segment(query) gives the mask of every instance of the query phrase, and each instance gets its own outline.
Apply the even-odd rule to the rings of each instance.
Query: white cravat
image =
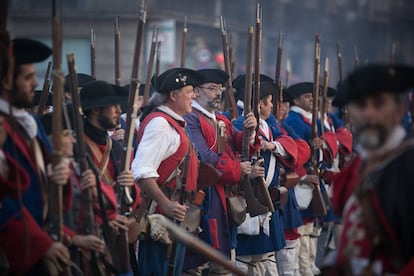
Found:
[[[12,115],[16,120],[23,128],[31,139],[33,139],[37,134],[37,125],[35,120],[31,114],[25,110],[26,109],[20,108],[21,109],[12,106],[11,111]],[[10,104],[3,99],[0,99],[0,111],[10,115]]]

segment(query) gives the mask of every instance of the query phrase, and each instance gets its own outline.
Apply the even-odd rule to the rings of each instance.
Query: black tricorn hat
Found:
[[[36,90],[35,93],[31,106],[34,106],[39,105],[42,92],[42,90]],[[49,92],[48,93],[47,95],[46,106],[52,106],[53,104],[53,94]]]
[[[203,76],[196,71],[190,69],[184,68],[175,68],[166,71],[159,76],[156,83],[156,89],[159,93],[166,94],[173,90],[179,89],[183,87],[188,85],[197,86],[203,82]]]
[[[196,71],[203,76],[203,81],[199,84],[208,83],[213,83],[220,84],[224,85],[227,80],[228,80],[229,76],[225,71],[218,69],[203,69]]]
[[[83,87],[90,82],[97,80],[93,77],[87,74],[83,73],[77,73],[78,86],[81,88]],[[66,92],[70,92],[71,88],[70,76],[66,74],[65,78],[64,91]],[[53,87],[52,90],[53,92]]]
[[[311,82],[300,82],[302,83],[297,83],[292,85],[287,88],[287,92],[290,96],[292,100],[299,97],[303,94],[308,93],[313,93],[313,86],[315,85]]]
[[[45,60],[51,55],[52,49],[46,45],[38,41],[33,40],[24,38],[17,38],[13,40],[13,50],[15,61],[15,65],[17,66],[25,64],[37,63]]]
[[[103,107],[110,106],[116,104],[120,104],[125,101],[125,97],[120,96],[111,84],[109,84],[103,81],[92,81],[83,87],[80,92],[80,98],[82,109],[86,110],[99,107]]]
[[[352,101],[355,101],[381,92],[392,93],[401,93],[406,91],[414,86],[414,67],[405,65],[383,65],[373,64],[371,65],[366,65],[359,68],[347,76],[343,83],[338,88],[338,92],[334,100],[334,104],[338,106],[344,105]]]
[[[111,84],[114,89],[118,95],[119,96],[123,99],[122,100],[120,103],[122,111],[122,112],[126,112],[127,111],[127,107],[129,96],[129,85],[125,86],[120,86],[113,84]]]
[[[335,97],[336,93],[337,95],[337,90],[335,88],[329,87],[328,86],[327,93],[327,97]]]
[[[265,81],[260,83],[260,99],[262,99],[268,96],[269,95],[277,96],[278,98],[279,90],[279,89],[277,85],[272,81]]]
[[[232,85],[235,90],[235,96],[236,100],[239,100],[244,101],[245,87],[246,75],[244,74],[240,74],[242,75],[239,75],[233,80]],[[270,77],[266,75],[262,74],[260,74],[260,81],[261,83],[266,82],[274,82],[274,80]],[[254,75],[253,73],[252,80],[253,81],[254,79]]]

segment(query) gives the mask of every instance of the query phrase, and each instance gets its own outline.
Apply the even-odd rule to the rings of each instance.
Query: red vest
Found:
[[[145,118],[140,127],[137,140],[139,145],[142,138],[146,125],[155,117],[161,117],[168,121],[169,124],[176,130],[180,137],[180,145],[175,153],[162,161],[157,171],[159,175],[157,182],[160,187],[164,186],[172,189],[176,189],[176,176],[166,183],[169,177],[177,167],[181,165],[188,151],[189,151],[190,157],[188,165],[186,187],[186,191],[195,191],[197,186],[198,166],[198,160],[197,155],[186,133],[184,125],[174,119],[166,113],[159,111],[154,111]]]

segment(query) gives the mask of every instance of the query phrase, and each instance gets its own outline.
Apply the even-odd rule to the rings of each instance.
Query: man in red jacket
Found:
[[[414,161],[414,139],[411,134],[406,133],[401,123],[404,113],[404,104],[405,96],[401,94],[414,86],[414,67],[386,65],[367,65],[351,73],[339,88],[336,101],[348,105],[350,117],[357,143],[358,156],[340,173],[333,178],[333,203],[338,213],[342,213],[343,229],[338,248],[337,265],[349,275],[383,275],[387,274],[414,275],[414,221],[412,200],[414,176],[411,167]]]

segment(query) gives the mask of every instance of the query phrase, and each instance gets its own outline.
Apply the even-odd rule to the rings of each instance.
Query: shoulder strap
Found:
[[[107,169],[107,166],[109,162],[110,154],[112,147],[112,142],[111,138],[107,137],[107,142],[104,154],[101,152],[95,142],[92,141],[88,136],[84,135],[84,137],[85,141],[91,150],[97,161],[101,160],[98,167],[99,173],[98,177],[100,178],[103,177],[106,181],[108,184],[114,182],[114,180]]]

